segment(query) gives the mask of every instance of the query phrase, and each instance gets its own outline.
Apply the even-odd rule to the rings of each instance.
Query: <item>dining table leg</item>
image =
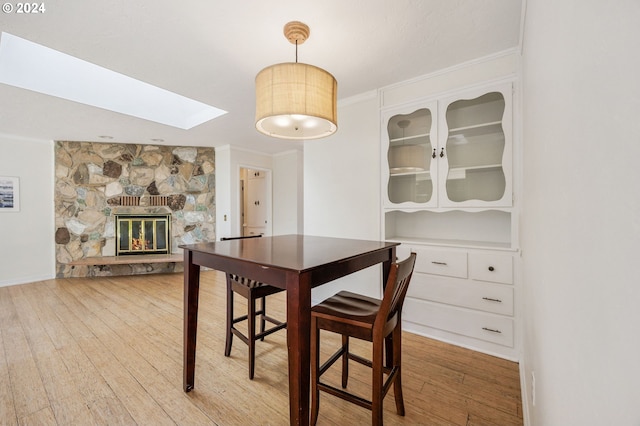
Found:
[[[309,425],[310,367],[310,331],[311,309],[311,284],[308,276],[292,274],[287,277],[287,337],[289,372],[290,425]]]
[[[194,386],[197,324],[199,290],[200,266],[192,263],[192,252],[185,249],[184,254],[184,337],[183,386],[184,392],[190,392]]]
[[[382,279],[383,287],[385,287],[391,268],[392,264],[396,263],[396,246],[389,248],[389,260],[383,262],[382,267]],[[389,334],[384,340],[385,344],[385,367],[392,368],[394,364],[393,357],[393,335]]]

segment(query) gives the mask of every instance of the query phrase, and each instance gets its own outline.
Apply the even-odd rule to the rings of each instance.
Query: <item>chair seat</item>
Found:
[[[341,291],[311,308],[313,313],[320,318],[331,318],[333,322],[341,319],[352,324],[357,324],[363,327],[372,327],[380,307],[381,301],[377,299],[347,291]]]

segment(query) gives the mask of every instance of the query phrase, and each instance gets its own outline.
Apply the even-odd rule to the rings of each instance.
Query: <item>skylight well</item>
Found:
[[[0,42],[0,83],[41,93],[112,111],[183,129],[189,129],[227,113],[220,109],[135,79],[69,55],[2,31]]]

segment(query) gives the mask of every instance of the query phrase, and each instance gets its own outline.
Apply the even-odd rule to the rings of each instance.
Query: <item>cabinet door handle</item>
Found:
[[[495,302],[502,303],[502,300],[493,298],[486,297],[482,297],[483,301],[484,300]]]
[[[489,266],[488,269],[488,270],[492,272],[496,269],[492,266]]]
[[[441,148],[441,151],[439,156],[441,157],[439,158],[443,158],[444,156],[444,148]]]
[[[501,334],[501,331],[496,329],[486,328],[488,327],[482,327],[483,330],[488,331],[494,333]]]
[[[436,157],[436,148],[433,149],[432,158],[435,159]]]
[[[446,266],[447,264],[446,262],[432,261],[431,263],[433,264]]]

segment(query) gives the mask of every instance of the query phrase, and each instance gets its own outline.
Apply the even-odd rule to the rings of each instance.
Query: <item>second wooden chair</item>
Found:
[[[255,342],[259,340],[263,341],[265,337],[286,327],[286,323],[278,320],[267,315],[266,308],[266,297],[284,290],[280,288],[228,273],[226,277],[227,293],[227,310],[225,356],[230,356],[234,335],[248,345],[249,351],[248,357],[249,371],[249,378],[253,381],[255,369]],[[247,299],[247,314],[235,317],[234,312],[234,294],[239,294]],[[247,331],[246,335],[236,328],[236,324],[247,320]],[[256,333],[256,318],[259,318],[260,333]],[[221,240],[240,239],[244,237],[224,238]],[[256,308],[256,300],[260,300],[260,309]],[[274,325],[266,330],[266,322]]]

